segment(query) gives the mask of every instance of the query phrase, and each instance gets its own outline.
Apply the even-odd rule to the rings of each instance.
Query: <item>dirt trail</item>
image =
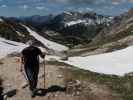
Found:
[[[3,61],[0,61],[4,64],[0,64],[0,75],[4,81],[3,84],[4,90],[5,92],[9,91],[13,89],[17,89],[17,90],[16,94],[12,97],[7,99],[8,100],[121,100],[117,98],[112,96],[110,91],[109,89],[109,92],[107,88],[99,87],[95,84],[95,87],[93,83],[91,83],[91,82],[84,86],[85,88],[80,89],[83,91],[80,95],[76,95],[68,94],[64,91],[62,91],[64,89],[61,87],[65,87],[66,81],[66,77],[70,76],[68,75],[70,74],[61,70],[64,69],[68,66],[60,64],[53,64],[47,63],[46,66],[46,75],[45,73],[46,79],[46,85],[45,83],[47,90],[49,87],[49,92],[46,94],[42,96],[37,96],[33,99],[32,97],[31,99],[30,93],[28,89],[28,87],[23,89],[22,90],[22,86],[26,81],[23,75],[19,72],[20,64],[17,57],[10,57],[6,58],[1,60]],[[44,69],[42,68],[44,68],[43,64],[41,64],[39,78],[38,88],[43,88],[44,86],[44,82],[43,77],[41,77],[43,73]],[[55,86],[56,90],[57,88],[61,91],[52,92],[54,90],[50,91],[50,86],[52,88],[51,86]],[[101,97],[102,95],[102,99]],[[87,88],[88,87],[90,88]]]
[[[23,75],[19,72],[20,64],[17,57],[9,57],[8,59],[4,59],[2,60],[3,64],[1,65],[0,66],[0,75],[4,81],[3,85],[4,83],[5,92],[13,89],[17,89],[18,90],[17,93],[11,100],[31,100],[30,94],[29,93],[28,88],[22,89],[23,83],[24,85],[26,81]],[[50,65],[46,65],[46,88],[50,87],[51,86],[55,85],[59,86],[64,87],[64,80],[62,76],[62,74],[59,70],[59,67]],[[44,82],[43,78],[39,78],[38,88],[43,88],[44,86]],[[35,100],[44,100],[44,98],[49,98],[48,94],[47,96],[41,97],[36,97]],[[43,63],[40,68],[40,72],[39,76],[42,76],[44,70],[43,67]]]

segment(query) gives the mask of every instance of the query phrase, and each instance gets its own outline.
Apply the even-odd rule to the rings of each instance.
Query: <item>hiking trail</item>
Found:
[[[19,71],[20,67],[20,62],[18,61],[19,57],[7,57],[1,60],[0,59],[1,64],[0,65],[0,76],[2,77],[3,81],[4,92],[6,92],[16,89],[16,93],[11,97],[6,99],[9,100],[122,100],[118,98],[113,96],[112,95],[111,91],[107,88],[100,86],[99,86],[96,84],[91,83],[93,82],[87,83],[87,85],[83,87],[85,88],[80,87],[80,89],[83,91],[80,95],[80,93],[77,95],[71,94],[67,94],[66,91],[63,90],[67,83],[67,77],[69,77],[69,72],[62,71],[62,68],[64,71],[66,67],[67,69],[67,65],[46,62],[46,71],[45,75],[46,81],[45,85],[47,90],[49,90],[50,91],[43,95],[38,95],[34,98],[31,98],[30,93],[28,87],[24,88],[21,87],[26,83],[26,81],[22,73]],[[40,68],[38,84],[38,88],[42,89],[43,91],[44,83],[44,76],[43,78],[44,65],[42,64],[40,64]],[[96,97],[97,95],[97,99]]]

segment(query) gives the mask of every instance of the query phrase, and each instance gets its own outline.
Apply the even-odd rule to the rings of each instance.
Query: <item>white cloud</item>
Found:
[[[76,9],[80,12],[90,11],[93,11],[93,9],[88,7],[84,8],[80,7],[82,8],[78,8]]]
[[[36,6],[35,8],[38,10],[42,10],[49,11],[50,9],[44,6]]]
[[[113,6],[107,6],[103,7],[104,10],[108,9],[106,10],[111,10],[115,7]]]
[[[125,8],[123,9],[118,9],[122,12],[126,12],[130,9]]]
[[[115,5],[120,5],[118,4],[123,3],[127,1],[125,0],[112,0],[112,4]]]
[[[2,8],[6,8],[8,6],[6,5],[1,5]]]
[[[47,0],[50,2],[62,3],[66,3],[70,1],[71,0]]]
[[[104,13],[104,10],[102,9],[97,9],[97,12]]]
[[[119,5],[121,3],[117,2],[112,2],[113,5]]]
[[[88,11],[93,11],[93,9],[88,7],[85,9]]]
[[[39,7],[35,7],[37,8],[35,9],[42,10],[46,8],[42,6],[38,6]]]
[[[71,7],[67,7],[67,10],[73,10],[75,8]]]
[[[133,0],[128,0],[128,2],[133,3]]]
[[[27,9],[30,7],[27,5],[22,5],[24,6],[20,6],[20,8]]]

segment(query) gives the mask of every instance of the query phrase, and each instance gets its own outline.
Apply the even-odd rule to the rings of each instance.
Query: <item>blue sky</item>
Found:
[[[77,11],[94,11],[98,13],[109,15],[117,15],[128,10],[128,9],[133,8],[133,0],[0,0],[0,16],[24,16],[39,15],[56,14],[64,11],[68,11],[72,10]]]

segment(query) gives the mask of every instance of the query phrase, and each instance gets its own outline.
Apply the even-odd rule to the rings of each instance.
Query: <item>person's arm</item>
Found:
[[[46,54],[42,52],[41,52],[40,56],[42,57],[40,58],[45,58],[45,56]]]
[[[46,53],[41,51],[38,47],[38,51],[41,58],[45,58]]]

